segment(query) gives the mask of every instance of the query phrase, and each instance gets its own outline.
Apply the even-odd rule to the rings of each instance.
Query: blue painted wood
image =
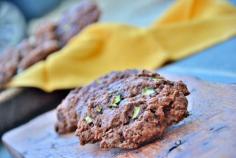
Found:
[[[167,66],[160,69],[159,72],[162,73],[173,73],[183,75],[188,75],[198,77],[204,80],[212,81],[215,82],[232,83],[236,83],[236,39],[235,37],[212,47],[204,50],[195,55],[189,57],[185,59]]]

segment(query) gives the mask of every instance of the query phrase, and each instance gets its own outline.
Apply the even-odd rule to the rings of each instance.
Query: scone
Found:
[[[190,93],[189,92],[185,84],[181,81],[175,82],[167,80],[156,73],[145,70],[127,70],[120,72],[113,72],[100,78],[92,83],[80,89],[77,89],[71,92],[58,108],[58,120],[56,128],[59,133],[65,133],[73,131],[76,129],[75,133],[79,138],[81,144],[94,143],[99,142],[101,148],[120,148],[129,149],[136,148],[144,144],[162,136],[167,127],[180,121],[188,115],[187,107],[188,103],[186,96]]]

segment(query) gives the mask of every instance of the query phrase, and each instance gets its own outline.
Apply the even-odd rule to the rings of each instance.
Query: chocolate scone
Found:
[[[100,142],[100,148],[122,148],[129,149],[136,148],[154,139],[161,137],[167,127],[180,121],[188,115],[187,108],[188,102],[186,97],[189,93],[185,84],[181,81],[175,82],[167,80],[156,73],[145,70],[128,70],[121,72],[113,72],[105,76],[100,78],[87,86],[72,92],[63,102],[58,108],[58,118],[57,129],[59,133],[65,133],[74,130],[77,122],[76,134],[79,138],[81,144]],[[70,116],[74,117],[72,120]],[[74,127],[68,129],[67,127]]]
[[[21,72],[36,63],[47,58],[51,54],[59,50],[64,47],[67,42],[74,36],[86,27],[86,26],[98,21],[100,15],[100,11],[98,7],[94,2],[90,1],[81,1],[79,4],[74,6],[66,12],[62,16],[57,22],[46,22],[43,24],[38,26],[34,33],[28,38],[24,40],[20,43],[14,48],[8,49],[1,54],[0,55],[0,88],[4,87],[5,84],[16,74]]]
[[[59,20],[58,25],[56,32],[60,40],[62,46],[63,45],[64,46],[73,36],[79,32],[88,25],[94,22],[98,21],[98,20],[100,16],[100,11],[95,3],[90,2],[92,1],[85,0],[87,1],[83,0],[85,1],[81,1],[79,5],[72,7],[71,9],[64,13],[64,16]]]

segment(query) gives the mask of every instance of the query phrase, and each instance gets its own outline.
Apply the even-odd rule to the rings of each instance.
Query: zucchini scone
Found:
[[[186,97],[189,93],[189,92],[185,84],[181,81],[176,82],[170,81],[160,76],[159,74],[145,70],[128,70],[122,71],[113,72],[98,79],[92,83],[82,88],[73,90],[62,103],[58,106],[57,111],[58,121],[55,129],[60,133],[65,133],[74,131],[79,138],[81,145],[99,142],[101,148],[116,148],[133,149],[162,136],[167,127],[177,123],[183,119],[188,115],[187,107],[188,101]]]

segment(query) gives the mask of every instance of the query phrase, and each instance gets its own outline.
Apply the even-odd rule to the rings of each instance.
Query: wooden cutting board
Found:
[[[14,157],[19,158],[65,158],[106,157],[115,157],[122,158],[126,157],[139,158],[145,157],[156,158],[169,157],[190,158],[212,158],[235,158],[236,156],[236,102],[236,85],[226,85],[212,84],[189,77],[183,77],[169,76],[170,79],[176,80],[181,79],[186,83],[191,93],[189,97],[189,106],[190,116],[176,125],[169,128],[162,139],[156,141],[134,150],[122,150],[118,149],[106,150],[101,150],[97,144],[91,144],[83,146],[80,146],[77,138],[72,134],[61,136],[54,132],[54,126],[56,119],[54,110],[40,116],[26,124],[7,133],[3,137],[3,141],[5,145]]]

